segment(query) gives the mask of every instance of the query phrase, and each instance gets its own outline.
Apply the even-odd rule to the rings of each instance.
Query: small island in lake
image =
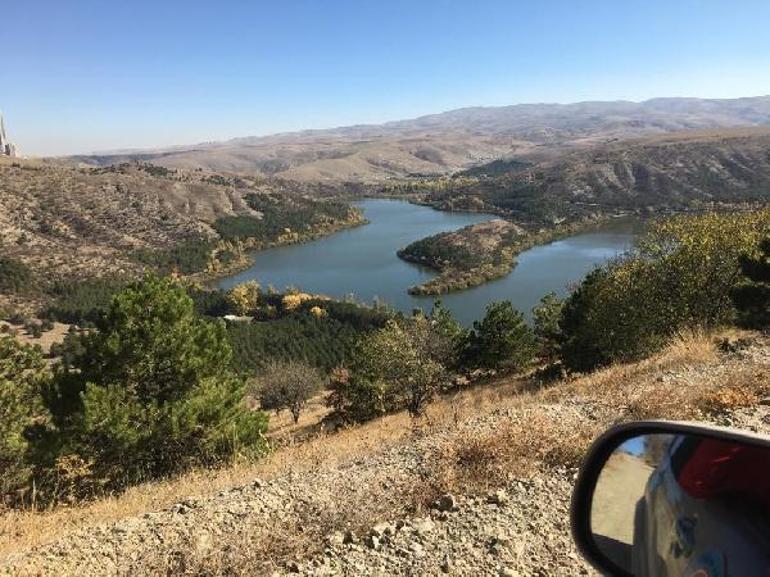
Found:
[[[539,244],[544,244],[574,233],[589,224],[589,220],[561,224],[538,230],[528,230],[507,220],[495,219],[463,227],[458,230],[440,233],[415,241],[396,253],[404,260],[429,267],[439,272],[438,276],[422,284],[410,287],[408,293],[414,295],[437,295],[470,288],[509,274],[516,265],[516,255]]]
[[[514,257],[521,242],[527,235],[522,228],[506,220],[496,219],[467,226],[455,231],[441,233],[418,240],[397,252],[398,256],[407,261],[427,266],[437,270],[440,274],[426,283],[408,288],[411,295],[440,294],[479,285],[489,280],[508,274],[514,268]]]

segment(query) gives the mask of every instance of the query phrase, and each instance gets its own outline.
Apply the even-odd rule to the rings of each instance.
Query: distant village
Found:
[[[17,151],[15,145],[9,141],[7,137],[5,128],[4,119],[0,112],[0,156],[17,157]]]

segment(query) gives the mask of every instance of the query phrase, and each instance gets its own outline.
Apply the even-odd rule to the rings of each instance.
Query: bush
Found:
[[[41,392],[50,377],[47,364],[38,348],[21,344],[10,336],[0,335],[0,496],[6,496],[12,491],[24,487],[28,484],[32,470],[30,439],[31,429],[36,425],[41,426],[46,420],[46,412],[43,407]]]
[[[17,260],[7,257],[0,257],[0,293],[20,293],[29,291],[32,287],[33,283],[33,276],[31,270],[23,263]]]
[[[463,351],[468,338],[468,332],[453,316],[450,310],[442,305],[441,300],[436,300],[427,319],[430,325],[431,338],[429,342],[431,358],[450,370],[460,368]]]
[[[367,376],[362,373],[353,374],[349,369],[341,366],[332,370],[329,379],[330,394],[327,398],[327,404],[332,410],[333,417],[347,423],[362,422],[372,419],[385,413],[386,409],[383,402],[383,381],[371,381]]]
[[[209,290],[193,286],[187,286],[187,294],[193,301],[195,309],[200,315],[211,317],[220,317],[233,312],[230,300],[225,292],[221,290]]]
[[[80,335],[68,362],[64,362],[45,398],[57,428],[54,445],[57,456],[74,454],[90,465],[93,477],[104,480],[105,487],[118,488],[146,479],[176,473],[192,466],[217,464],[241,451],[262,451],[266,419],[263,414],[248,411],[243,404],[243,382],[230,370],[231,352],[223,324],[204,321],[195,313],[192,301],[182,288],[170,280],[149,277],[126,288],[114,298],[105,316],[98,321],[96,330]]]
[[[532,361],[536,353],[536,347],[534,335],[519,311],[515,310],[509,300],[488,304],[484,318],[480,321],[475,321],[469,337],[465,355],[467,363],[471,366],[490,369],[510,371],[520,370],[527,367]]]
[[[43,333],[42,325],[37,322],[30,322],[25,325],[25,329],[29,335],[36,339],[40,339]]]
[[[437,391],[445,374],[445,367],[435,359],[434,338],[435,334],[429,319],[421,315],[399,322],[392,320],[387,322],[385,327],[366,336],[357,347],[352,373],[346,379],[333,381],[333,394],[329,402],[341,417],[348,420],[363,421],[388,412],[405,409],[413,416],[421,416],[426,405]]]
[[[324,383],[324,378],[318,370],[301,362],[293,361],[285,362],[271,361],[257,379],[255,391],[260,400],[261,406],[264,410],[274,410],[278,412],[288,408],[297,424],[301,412],[308,400],[320,391]]]
[[[234,310],[237,315],[245,315],[253,313],[259,304],[260,294],[260,285],[255,281],[251,280],[237,285],[228,292],[230,307]]]
[[[712,328],[732,323],[736,315],[732,299],[741,281],[741,259],[743,254],[756,255],[761,233],[770,227],[770,210],[749,213],[679,216],[653,223],[639,242],[637,252],[592,271],[566,301],[560,322],[560,349],[563,362],[572,370],[584,371],[614,362],[634,360],[648,355],[662,347],[675,333],[688,328]]]
[[[733,291],[733,300],[739,312],[740,324],[747,327],[761,329],[770,327],[770,238],[765,238],[760,245],[760,254],[754,258],[747,255],[741,256],[741,268],[744,278],[743,282]]]

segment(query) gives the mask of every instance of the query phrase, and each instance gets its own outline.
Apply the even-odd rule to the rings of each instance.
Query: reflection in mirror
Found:
[[[770,575],[770,449],[728,440],[688,434],[649,434],[628,439],[614,451],[604,465],[596,484],[591,510],[591,530],[598,549],[616,565],[636,576],[678,576],[683,575],[714,576],[735,575]]]

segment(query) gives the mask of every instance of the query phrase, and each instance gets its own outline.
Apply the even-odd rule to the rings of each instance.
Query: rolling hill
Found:
[[[473,107],[378,125],[363,125],[324,130],[312,130],[261,137],[238,138],[227,141],[166,149],[73,157],[76,161],[94,165],[103,165],[132,160],[146,161],[172,168],[259,173],[297,180],[356,181],[372,182],[416,176],[433,176],[449,174],[501,158],[514,156],[522,161],[537,162],[552,159],[566,152],[625,139],[682,131],[770,125],[770,96],[734,99],[659,98],[637,103],[624,101],[565,104],[524,104],[500,107]]]

